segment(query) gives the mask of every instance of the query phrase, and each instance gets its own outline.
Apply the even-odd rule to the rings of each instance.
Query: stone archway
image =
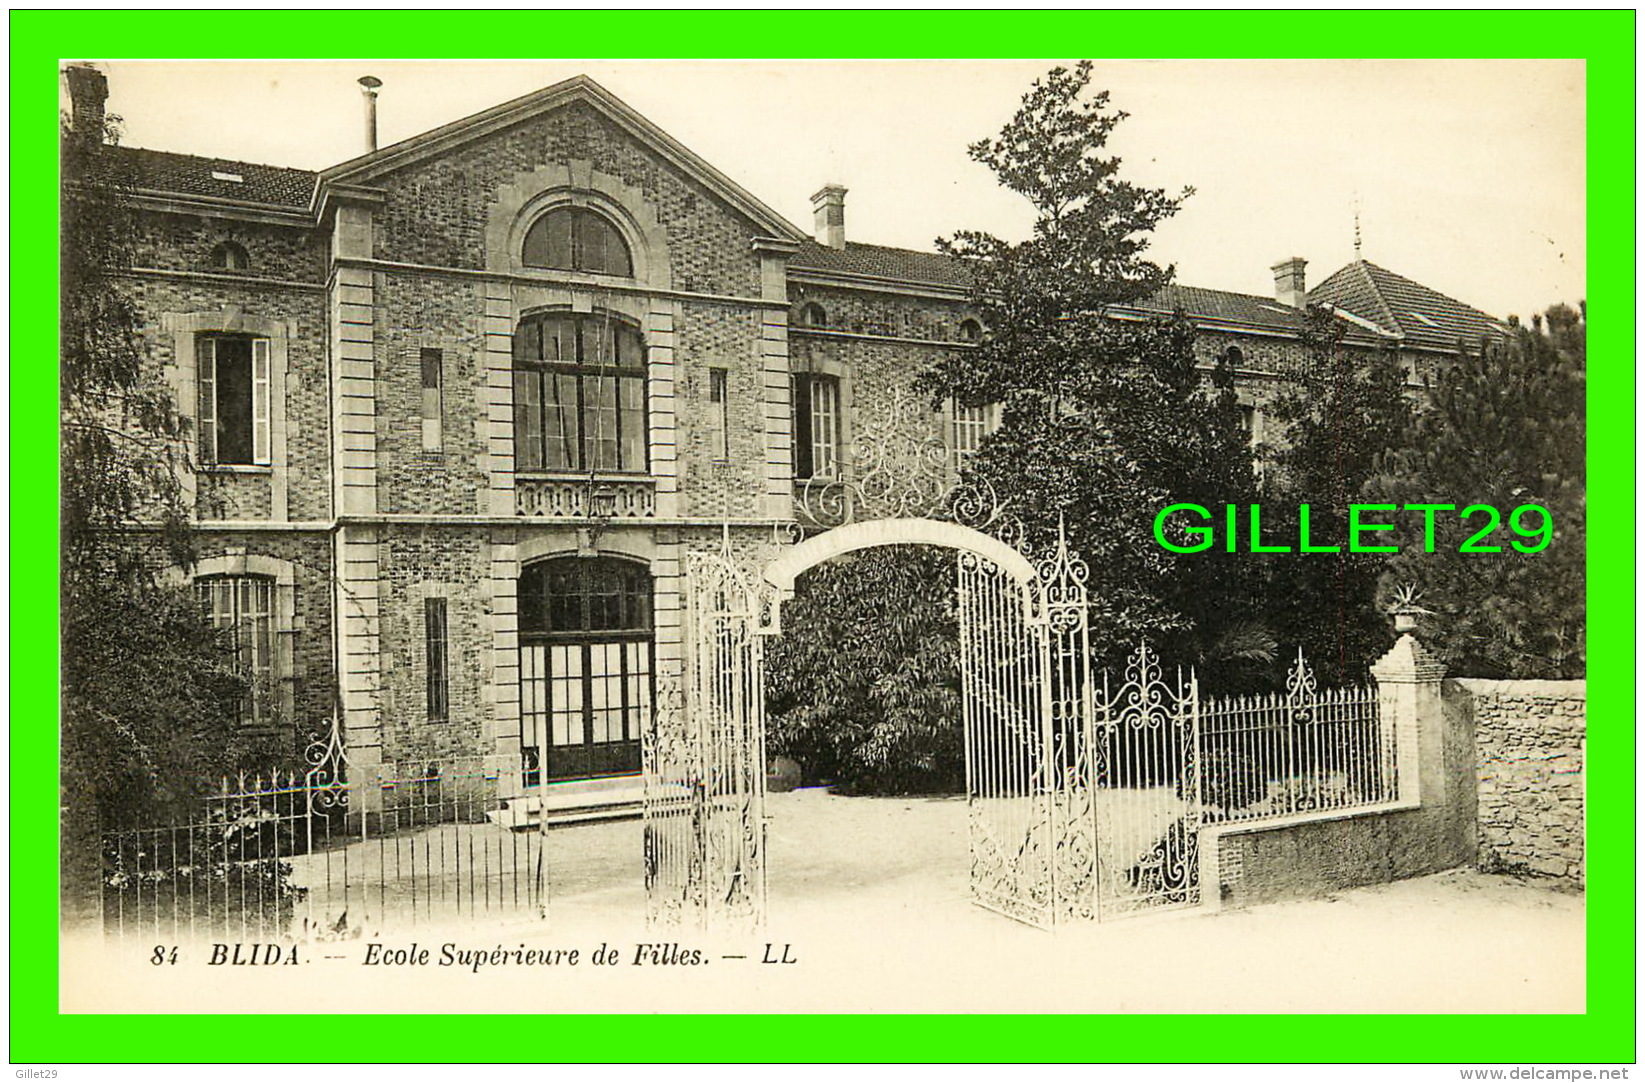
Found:
[[[860,521],[822,532],[789,549],[764,567],[763,580],[778,591],[784,601],[791,596],[798,576],[813,567],[837,556],[866,548],[907,544],[928,544],[972,554],[997,565],[1020,584],[1027,584],[1037,575],[1033,563],[1016,549],[996,538],[956,522],[924,518],[901,518]]]

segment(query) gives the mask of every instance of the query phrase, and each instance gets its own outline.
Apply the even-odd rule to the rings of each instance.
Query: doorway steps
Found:
[[[519,831],[537,829],[542,826],[545,815],[549,826],[635,817],[641,814],[644,790],[642,777],[638,775],[549,783],[546,800],[538,787],[530,787],[521,795],[505,800],[500,808],[487,812],[487,818],[500,826]]]

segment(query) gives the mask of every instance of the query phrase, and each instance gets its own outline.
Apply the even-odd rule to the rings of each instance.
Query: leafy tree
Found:
[[[1479,353],[1463,356],[1441,373],[1430,404],[1419,416],[1413,444],[1395,456],[1373,486],[1386,502],[1454,504],[1460,511],[1478,503],[1500,509],[1504,522],[1481,542],[1501,551],[1463,553],[1460,546],[1489,523],[1487,515],[1477,512],[1464,522],[1456,512],[1436,512],[1434,553],[1407,544],[1389,566],[1388,585],[1414,585],[1420,592],[1420,605],[1434,614],[1422,631],[1455,673],[1482,677],[1573,678],[1585,673],[1585,310],[1558,306]],[[1552,539],[1544,550],[1528,553],[1515,550],[1510,540],[1533,546],[1538,541],[1509,531],[1512,510],[1529,503],[1545,508],[1552,517]],[[1541,515],[1528,511],[1519,525],[1532,534],[1543,524]]]
[[[938,399],[1002,404],[1002,425],[966,466],[971,478],[1009,496],[1034,548],[1047,549],[1064,523],[1070,544],[1091,566],[1093,641],[1119,647],[1147,634],[1176,656],[1215,662],[1241,655],[1266,655],[1262,638],[1249,635],[1254,609],[1249,570],[1225,553],[1171,554],[1153,539],[1154,517],[1170,503],[1247,503],[1254,494],[1251,460],[1240,426],[1231,370],[1221,365],[1208,374],[1196,362],[1193,330],[1184,319],[1125,321],[1112,318],[1111,307],[1149,298],[1169,282],[1173,272],[1144,258],[1152,229],[1175,213],[1191,189],[1174,196],[1120,179],[1120,159],[1104,152],[1111,134],[1126,114],[1111,108],[1107,91],[1090,91],[1091,64],[1083,61],[1071,71],[1059,67],[1034,84],[998,138],[975,143],[969,153],[1034,206],[1036,218],[1030,238],[1016,243],[978,232],[962,232],[938,244],[969,267],[975,284],[973,300],[988,331],[978,349],[947,358],[922,375],[922,386]]]
[[[1178,558],[1153,539],[1153,517],[1168,504],[1249,502],[1255,486],[1229,368],[1206,372],[1196,363],[1193,329],[1183,320],[1120,321],[1110,308],[1150,297],[1170,281],[1171,271],[1144,259],[1150,232],[1187,198],[1135,185],[1119,177],[1120,160],[1104,150],[1123,113],[1111,108],[1107,92],[1090,90],[1091,64],[1084,62],[1036,81],[998,137],[973,144],[969,153],[1036,208],[1033,234],[1020,243],[969,230],[938,244],[972,271],[975,305],[988,330],[978,348],[939,362],[921,376],[921,387],[937,400],[1002,404],[1002,425],[966,463],[966,481],[990,484],[1024,523],[1031,547],[1048,552],[1061,530],[1089,566],[1094,640],[1120,649],[1140,635],[1150,635],[1176,656],[1231,666],[1270,656],[1271,643],[1253,630],[1252,575],[1234,557],[1218,552]],[[793,601],[792,631],[773,649],[770,682],[773,749],[796,754],[812,771],[863,786],[915,788],[909,770],[960,771],[952,558],[865,556],[814,572]],[[954,752],[929,761],[932,742]]]
[[[206,621],[189,593],[157,576],[156,565],[190,566],[195,556],[180,481],[189,464],[180,452],[183,426],[170,392],[146,366],[137,309],[119,282],[137,229],[129,198],[132,181],[111,149],[119,138],[117,117],[95,124],[83,116],[62,124],[62,278],[60,384],[63,779],[66,831],[83,851],[97,821],[113,824],[182,811],[193,804],[210,779],[266,750],[246,748],[235,723],[247,688],[231,645]]]
[[[1270,456],[1274,467],[1263,478],[1261,499],[1263,534],[1294,551],[1263,557],[1268,618],[1279,639],[1302,646],[1321,679],[1329,683],[1363,681],[1367,667],[1392,642],[1388,622],[1377,600],[1379,583],[1388,566],[1387,554],[1349,552],[1347,537],[1350,504],[1371,502],[1365,487],[1387,467],[1389,457],[1411,444],[1416,407],[1407,393],[1397,353],[1345,348],[1342,322],[1320,308],[1310,312],[1303,339],[1308,361],[1269,408],[1284,436]],[[1300,506],[1309,506],[1309,543],[1338,546],[1337,554],[1300,553]]]
[[[832,781],[853,792],[950,792],[964,788],[964,770],[958,670],[958,646],[953,553],[924,547],[897,546],[866,551],[833,560],[802,576],[784,610],[784,634],[773,642],[768,654],[768,737],[771,754],[796,758],[812,781]]]

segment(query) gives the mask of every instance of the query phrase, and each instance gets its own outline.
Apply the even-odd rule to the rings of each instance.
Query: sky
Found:
[[[1190,185],[1196,192],[1154,235],[1151,258],[1174,265],[1183,284],[1272,296],[1272,264],[1304,256],[1310,285],[1354,259],[1357,206],[1361,257],[1503,318],[1585,298],[1585,87],[1582,61],[1510,60],[1097,60],[1093,79],[1129,117],[1109,142],[1127,180],[1176,193]],[[98,61],[110,80],[109,111],[124,117],[126,145],[312,169],[333,165],[364,152],[363,100],[355,79],[368,73],[384,80],[379,99],[380,144],[385,146],[577,74],[587,74],[806,232],[811,232],[810,195],[826,182],[846,184],[848,239],[929,251],[935,238],[971,228],[1020,239],[1033,221],[1030,207],[965,154],[968,143],[996,134],[1033,80],[1065,59],[997,61]]]

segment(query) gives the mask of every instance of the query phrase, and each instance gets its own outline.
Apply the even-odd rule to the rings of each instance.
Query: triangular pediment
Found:
[[[319,176],[320,193],[339,185],[370,187],[376,179],[574,103],[585,104],[751,220],[767,235],[797,242],[809,236],[677,140],[587,76],[577,76],[322,171]]]

